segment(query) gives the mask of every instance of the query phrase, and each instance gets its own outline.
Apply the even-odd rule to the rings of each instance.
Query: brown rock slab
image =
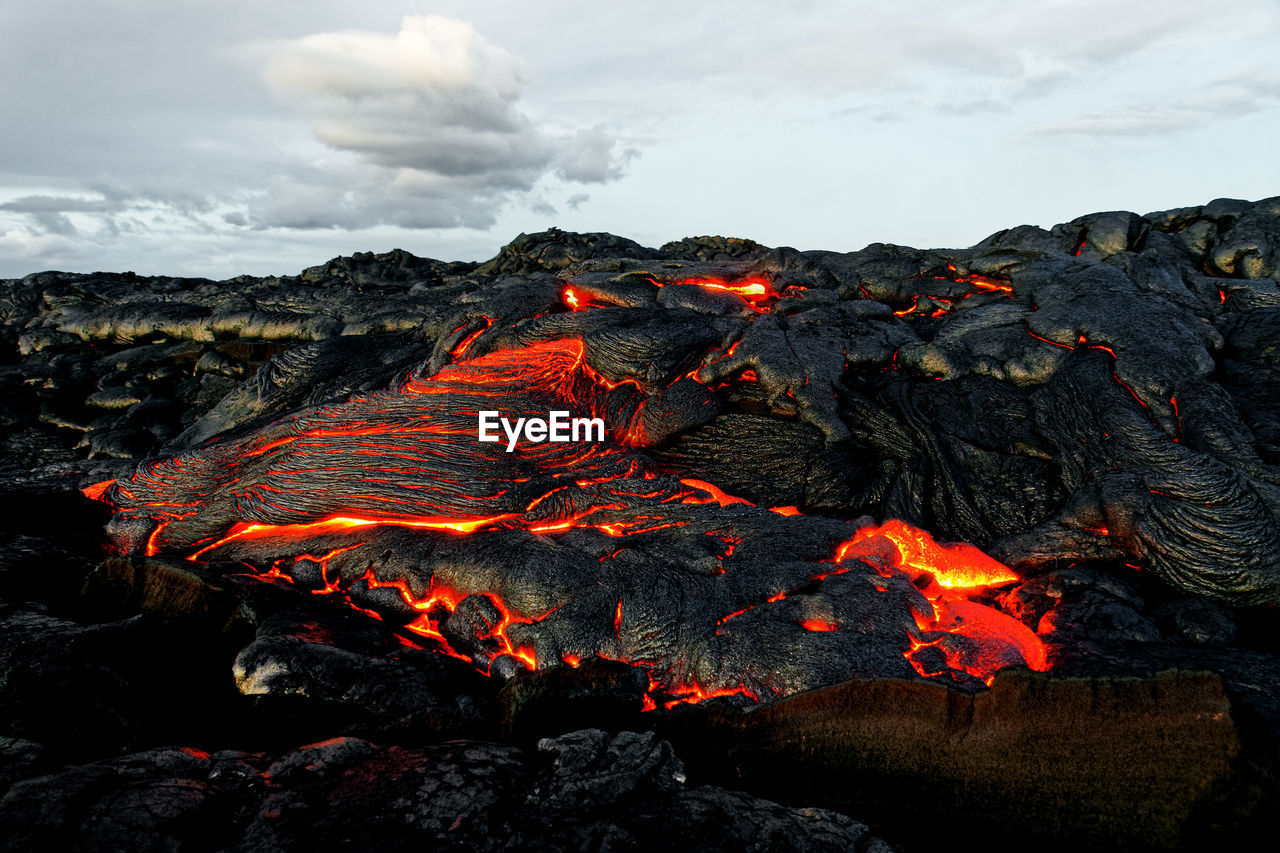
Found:
[[[226,585],[212,580],[191,566],[176,560],[158,558],[109,558],[88,575],[81,593],[81,604],[85,610],[99,617],[123,618],[134,613],[145,613],[164,624],[181,627],[184,631],[221,633],[235,614],[240,599]]]
[[[854,681],[793,696],[740,717],[712,711],[706,717],[723,737],[706,737],[705,729],[686,744],[671,730],[663,734],[675,741],[694,772],[737,776],[736,783],[756,793],[878,815],[888,835],[912,845],[953,844],[957,837],[988,838],[998,849],[1016,840],[1042,849],[1086,845],[1100,849],[1173,849],[1240,823],[1257,803],[1257,792],[1241,765],[1242,743],[1221,681],[1210,673],[1169,670],[1150,678],[1063,678],[1020,670],[1006,670],[988,690],[970,696],[935,682],[890,680]],[[694,721],[687,715],[666,725],[683,728]]]

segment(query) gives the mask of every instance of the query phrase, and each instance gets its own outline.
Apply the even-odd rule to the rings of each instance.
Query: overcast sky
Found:
[[[379,0],[2,0],[0,12],[0,277],[54,268],[211,276],[293,273],[337,255],[396,248],[448,260],[486,259],[522,230],[611,231],[653,246],[688,235],[719,234],[806,249],[854,250],[876,240],[928,247],[969,246],[997,229],[1024,223],[1048,226],[1094,210],[1151,210],[1202,203],[1224,196],[1254,199],[1280,194],[1280,3],[1275,0],[1034,0],[901,0],[895,3],[757,0],[607,3],[570,0],[437,2]]]

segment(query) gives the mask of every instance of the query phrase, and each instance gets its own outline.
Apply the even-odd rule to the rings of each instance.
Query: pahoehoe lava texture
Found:
[[[1081,220],[1070,246],[1062,233],[1023,229],[997,234],[967,252],[929,253],[878,245],[849,255],[768,251],[741,242],[691,241],[654,252],[558,231],[519,240],[486,267],[452,272],[418,294],[438,318],[383,378],[382,390],[353,394],[343,368],[324,367],[326,346],[279,356],[176,441],[192,448],[144,463],[133,476],[93,492],[117,508],[109,530],[121,551],[250,563],[399,616],[442,638],[487,669],[500,654],[544,662],[597,655],[646,664],[666,688],[739,689],[752,696],[785,694],[856,676],[974,672],[952,655],[926,667],[912,653],[945,621],[905,574],[851,555],[831,569],[836,548],[869,522],[843,524],[809,515],[778,518],[699,479],[712,476],[749,500],[848,518],[863,513],[906,520],[946,537],[981,543],[1022,572],[1078,558],[1130,560],[1189,592],[1237,603],[1280,602],[1280,492],[1269,446],[1249,426],[1270,421],[1263,400],[1233,395],[1220,354],[1230,345],[1237,364],[1267,357],[1269,340],[1250,320],[1274,298],[1274,282],[1230,273],[1275,274],[1273,267],[1198,256],[1185,235],[1201,214],[1105,215]],[[489,409],[512,421],[558,410],[604,420],[609,437],[600,443],[480,443],[477,413]],[[59,332],[137,324],[136,305],[97,309],[96,323],[61,321]],[[322,404],[280,413],[273,400],[300,383]],[[1262,202],[1214,221],[1274,222],[1276,203]],[[422,615],[437,603],[456,613],[446,619]],[[549,245],[563,248],[553,265],[542,254]]]
[[[107,487],[101,496],[117,507],[109,531],[122,550],[152,554],[175,550],[193,559],[245,563],[281,572],[318,591],[342,591],[357,603],[449,643],[487,671],[494,657],[514,654],[530,665],[598,656],[642,664],[665,689],[740,690],[753,697],[786,694],[855,677],[913,675],[907,658],[938,614],[907,573],[895,571],[893,546],[882,539],[837,551],[866,525],[798,515],[784,517],[723,494],[711,484],[661,475],[649,459],[623,445],[651,441],[644,417],[681,379],[650,396],[630,382],[613,388],[589,366],[589,345],[574,337],[501,350],[405,380],[392,390],[298,412],[258,429],[143,465],[134,476]],[[615,440],[577,443],[480,443],[477,438],[477,411],[493,408],[511,420],[565,407],[587,415],[603,415]],[[699,383],[683,379],[702,391],[679,416],[685,421],[704,418],[710,393]],[[1007,648],[983,651],[1014,664],[1028,662]],[[954,657],[954,677],[971,680],[970,669]],[[431,619],[432,604],[445,605],[453,614]]]
[[[63,332],[91,339],[250,337],[321,338],[327,343],[280,358],[252,379],[234,414],[214,414],[217,428],[278,408],[277,397],[340,398],[369,366],[368,346],[324,335],[399,328],[425,332],[424,347],[437,343],[431,367],[441,367],[452,346],[478,330],[467,355],[571,336],[585,341],[588,363],[611,382],[630,382],[652,397],[718,346],[730,353],[703,364],[696,377],[734,405],[674,399],[683,435],[655,451],[687,467],[724,465],[692,451],[698,435],[739,409],[778,418],[787,425],[751,424],[755,447],[739,440],[732,464],[748,470],[800,451],[813,467],[838,450],[850,483],[808,483],[800,470],[783,482],[761,478],[747,494],[763,497],[790,489],[808,505],[834,509],[884,508],[944,535],[979,542],[1025,533],[1045,514],[1069,529],[1083,518],[1080,489],[1098,492],[1114,457],[1137,475],[1194,484],[1198,497],[1173,495],[1140,508],[1150,522],[1117,530],[1106,544],[1139,559],[1149,558],[1174,581],[1226,599],[1261,601],[1276,597],[1274,506],[1274,409],[1252,375],[1266,370],[1278,292],[1271,243],[1279,202],[1267,200],[1151,214],[1097,214],[1047,232],[1027,226],[999,233],[966,251],[930,252],[876,244],[855,253],[772,251],[742,241],[690,240],[654,252],[620,241],[554,232],[522,238],[481,268],[421,261],[416,283],[384,298],[392,283],[304,306],[296,288],[272,302],[265,281],[238,288],[191,281],[168,282],[161,295],[139,282],[95,279],[90,294],[71,276],[44,273],[13,284],[13,318],[26,320],[25,346]],[[1234,517],[1169,550],[1155,529],[1176,524],[1188,501],[1202,499]],[[763,313],[728,291],[659,284],[689,281],[762,281],[783,298]],[[1117,397],[1075,365],[1101,352]],[[598,310],[559,314],[565,284]],[[1223,542],[1239,543],[1249,565],[1223,564]],[[1104,423],[1076,423],[1104,416],[1126,420],[1114,445]],[[1104,498],[1089,498],[1093,510],[1135,515]],[[1043,531],[1054,548],[1072,550],[1068,533]],[[276,325],[244,325],[273,309]],[[923,383],[939,379],[959,383],[946,393]],[[656,439],[669,412],[654,407]],[[1042,546],[1008,554],[1015,560],[1048,550]],[[1006,519],[1003,503],[1032,508]],[[1079,404],[1107,392],[1106,407]],[[188,435],[204,438],[208,427],[199,422]],[[1235,232],[1259,238],[1236,247]],[[371,327],[370,316],[400,318]]]
[[[171,445],[196,447],[146,464],[101,495],[116,507],[110,531],[121,550],[250,562],[265,569],[305,555],[322,585],[399,584],[408,615],[438,587],[466,594],[499,593],[497,606],[541,658],[601,654],[657,664],[673,682],[743,686],[751,692],[787,693],[852,675],[901,675],[924,608],[909,583],[890,596],[870,566],[855,592],[846,566],[828,583],[820,563],[855,529],[806,516],[782,520],[701,492],[680,476],[712,476],[755,503],[788,503],[829,516],[896,516],[945,536],[983,544],[1019,570],[1081,558],[1126,557],[1188,591],[1237,603],[1275,603],[1280,582],[1277,474],[1251,424],[1271,423],[1264,401],[1231,393],[1233,370],[1266,357],[1269,340],[1256,321],[1275,295],[1271,262],[1231,265],[1213,250],[1197,258],[1194,224],[1274,223],[1276,202],[1260,202],[1234,213],[1107,214],[1081,219],[1069,247],[1062,230],[1000,232],[967,252],[919,252],[884,245],[847,255],[762,248],[733,241],[688,241],[656,252],[574,233],[524,237],[480,269],[420,262],[421,345],[398,342],[390,366],[338,338],[277,356]],[[144,334],[208,338],[234,326],[197,308],[198,285],[148,311],[136,299],[87,305],[57,298],[22,342],[35,349],[42,333],[116,339]],[[598,444],[476,442],[476,413],[490,408],[514,420],[562,408],[607,422],[609,440]],[[293,336],[330,334],[293,297]],[[460,556],[448,556],[451,533],[475,534]],[[817,620],[840,630],[834,638],[796,627]],[[384,391],[352,394],[351,378]],[[350,298],[324,309],[353,312]],[[882,596],[870,607],[864,587]]]
[[[1276,766],[1280,687],[1273,645],[1280,573],[1280,198],[1158,212],[1093,214],[1047,230],[1022,225],[959,251],[874,244],[856,252],[799,251],[714,236],[652,248],[606,234],[523,234],[485,264],[438,262],[399,251],[339,258],[291,277],[223,281],[47,272],[0,284],[0,529],[11,531],[0,565],[0,822],[26,826],[37,847],[171,836],[198,847],[208,826],[225,825],[214,846],[275,849],[305,844],[383,805],[436,840],[492,846],[495,832],[533,839],[566,814],[561,847],[608,838],[643,845],[655,820],[676,820],[731,847],[753,820],[764,837],[860,849],[877,845],[852,818],[773,805],[718,789],[682,787],[667,745],[649,736],[577,731],[533,751],[529,738],[591,728],[659,728],[686,760],[734,777],[711,733],[745,731],[762,718],[807,725],[794,709],[835,696],[911,694],[940,738],[966,738],[965,702],[1028,684],[1007,713],[1031,718],[1053,684],[1086,709],[1101,691],[1159,691],[1152,676],[1171,665],[1214,672],[1181,680],[1224,692],[1217,721],[1243,750],[1215,752],[1233,771]],[[514,419],[560,411],[605,422],[605,439],[595,443],[477,442],[478,410]],[[944,767],[949,753],[905,739],[884,790],[917,790],[909,766]],[[950,809],[999,833],[1000,823],[964,783]],[[1181,785],[1180,772],[1135,724],[1129,746]],[[1076,833],[1076,842],[1127,838],[1122,820]],[[840,769],[862,779],[866,758],[852,746]],[[1199,804],[1169,809],[1172,839]],[[1199,742],[1174,713],[1164,721],[1188,746]],[[847,680],[886,677],[823,693],[791,694]],[[896,731],[901,708],[868,708]],[[907,795],[897,825],[921,824]],[[1028,740],[1026,767],[1040,767],[1046,754]],[[325,804],[336,805],[332,822],[304,820]],[[102,524],[117,555],[100,560]],[[889,820],[896,793],[874,807]]]

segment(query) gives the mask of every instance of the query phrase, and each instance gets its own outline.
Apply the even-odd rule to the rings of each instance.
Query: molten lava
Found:
[[[696,287],[710,291],[730,293],[742,300],[748,308],[760,312],[766,312],[780,298],[769,283],[761,279],[751,279],[733,282],[717,278],[695,277],[666,282],[647,276],[648,281],[659,288],[668,287]],[[564,290],[564,301],[574,310],[580,310],[581,297],[569,287]],[[803,291],[804,287],[800,287],[789,296],[794,296]]]
[[[433,375],[414,375],[391,390],[295,412],[265,427],[141,465],[131,478],[88,486],[85,495],[115,505],[110,533],[122,552],[177,552],[194,561],[251,563],[263,578],[304,582],[314,593],[343,596],[352,606],[385,618],[402,613],[405,631],[434,640],[441,652],[472,662],[485,673],[502,656],[531,668],[577,662],[593,654],[646,667],[654,684],[647,707],[783,691],[765,675],[692,668],[686,660],[655,657],[653,612],[612,597],[593,606],[605,631],[584,645],[558,645],[539,632],[567,612],[587,607],[592,589],[625,582],[629,566],[655,548],[700,546],[674,565],[664,556],[651,563],[717,600],[734,601],[700,627],[703,657],[770,613],[795,613],[813,585],[854,572],[872,572],[876,581],[857,595],[883,596],[898,613],[923,585],[924,599],[895,641],[913,670],[927,676],[964,674],[988,682],[1003,665],[1047,666],[1044,647],[1032,631],[991,607],[968,600],[971,591],[1018,580],[1012,571],[968,544],[938,544],[928,533],[897,520],[857,531],[808,566],[796,555],[788,582],[762,574],[757,598],[736,569],[763,540],[742,531],[773,528],[779,536],[813,521],[794,506],[763,508],[703,480],[666,475],[636,449],[646,444],[642,423],[651,394],[635,379],[608,380],[589,366],[583,339],[565,338],[494,351],[447,365]],[[598,538],[617,542],[569,565],[582,572],[603,572],[583,586],[581,602],[573,589],[538,590],[508,578],[512,569],[499,561],[499,574],[466,556],[421,558],[438,569],[389,575],[381,568],[400,545],[361,547],[370,542],[417,542],[427,556],[462,536],[488,554],[513,534],[529,547],[557,550],[561,536],[588,548]],[[476,417],[481,408],[517,419],[555,408],[605,420],[612,440],[596,443],[518,442],[511,453],[476,440]],[[848,620],[800,615],[783,619],[803,643],[820,643],[831,661],[858,636]],[[698,279],[679,283],[733,293],[759,311],[777,297],[763,281],[731,283]],[[495,321],[489,318],[452,348],[460,359]],[[571,286],[563,290],[564,303],[577,312],[591,308],[591,300]],[[369,609],[370,594],[388,590],[399,610]],[[663,587],[652,583],[630,595],[657,593]],[[975,278],[978,289],[1002,289]],[[696,368],[677,381],[696,380]]]
[[[838,564],[849,558],[876,558],[885,539],[892,544],[892,568],[909,573],[919,586],[922,577],[929,581],[922,590],[933,606],[932,618],[917,619],[917,625],[928,640],[912,638],[912,647],[905,656],[922,676],[935,676],[942,673],[930,670],[917,654],[923,647],[938,647],[951,670],[963,671],[989,685],[998,669],[1019,663],[1039,672],[1048,669],[1047,650],[1037,635],[1022,623],[992,607],[966,599],[970,591],[1020,580],[1013,571],[968,543],[939,544],[926,532],[895,519],[878,526],[861,530],[838,548],[834,562]],[[955,642],[958,637],[969,642]]]
[[[898,520],[890,520],[879,526],[862,530],[849,541],[841,545],[835,556],[836,563],[858,554],[861,546],[874,537],[883,537],[892,542],[898,552],[898,566],[911,571],[916,575],[928,572],[942,587],[963,589],[1004,584],[1019,580],[1018,576],[1010,569],[971,545],[960,543],[943,545],[936,542],[930,534]]]
[[[768,284],[762,281],[751,281],[731,283],[713,279],[688,279],[678,283],[686,285],[694,285],[705,289],[723,291],[734,294],[758,310],[767,299],[775,298]]]

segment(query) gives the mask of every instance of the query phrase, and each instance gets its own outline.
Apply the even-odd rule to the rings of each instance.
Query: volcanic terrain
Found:
[[[446,263],[397,252],[346,256],[290,277],[214,280],[47,272],[0,283],[0,526],[0,823],[5,850],[507,849],[925,849],[956,840],[998,848],[1173,849],[1247,837],[1279,803],[1280,694],[1280,197],[1147,213],[1099,212],[1047,230],[1020,225],[959,251],[877,244],[849,253],[764,247],[748,240],[698,236],[653,249],[610,234],[522,234],[486,263]],[[510,424],[599,419],[604,435],[479,437],[482,411]]]

